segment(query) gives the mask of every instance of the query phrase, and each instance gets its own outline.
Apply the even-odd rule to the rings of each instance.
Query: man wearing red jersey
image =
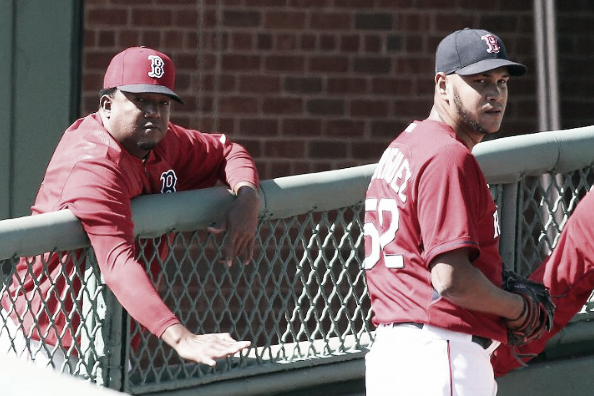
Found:
[[[209,187],[220,181],[227,183],[237,196],[219,224],[211,228],[211,232],[220,233],[226,230],[225,261],[229,266],[235,256],[242,256],[247,263],[251,259],[258,218],[259,198],[256,190],[259,182],[255,165],[246,150],[220,134],[205,134],[170,123],[170,106],[172,101],[183,102],[174,91],[175,69],[172,60],[163,53],[144,47],[134,47],[122,51],[113,58],[106,72],[97,112],[77,121],[66,130],[51,159],[32,210],[33,215],[69,208],[82,223],[92,245],[104,280],[121,304],[133,318],[176,350],[181,357],[200,363],[215,365],[215,359],[231,355],[249,346],[249,341],[236,341],[228,334],[194,334],[184,326],[160,298],[144,269],[144,264],[137,261],[130,202],[132,198],[144,194],[165,193]],[[75,310],[81,286],[80,272],[71,258],[65,260],[60,254],[48,253],[44,257],[24,258],[19,262],[12,284],[1,301],[5,316],[9,313],[6,329],[13,328],[13,336],[23,336],[34,345],[61,345],[50,349],[49,363],[56,367],[59,354],[65,351],[63,359],[71,359],[71,346],[75,341],[80,319]],[[25,355],[32,360],[41,360],[45,347],[27,349]]]
[[[489,356],[497,346],[507,340],[507,329],[523,322],[524,303],[521,296],[502,290],[502,261],[498,252],[499,232],[497,210],[480,168],[471,151],[485,136],[499,130],[507,103],[509,77],[526,74],[525,66],[509,60],[503,42],[495,35],[484,30],[464,29],[450,34],[441,41],[436,52],[434,103],[427,120],[412,122],[389,146],[381,158],[368,188],[365,203],[365,269],[374,317],[373,322],[377,327],[374,343],[366,358],[366,395],[494,396],[497,388]]]
[[[492,357],[492,362],[496,376],[502,376],[521,365],[518,356],[522,356],[525,362],[541,353],[549,340],[569,323],[572,318],[583,308],[591,295],[594,288],[594,238],[594,223],[591,218],[594,211],[594,188],[581,200],[567,222],[559,237],[556,247],[543,263],[529,278],[542,283],[549,288],[550,293],[556,306],[552,331],[546,333],[539,339],[526,345],[516,347],[514,351],[508,346],[503,345],[495,351]]]

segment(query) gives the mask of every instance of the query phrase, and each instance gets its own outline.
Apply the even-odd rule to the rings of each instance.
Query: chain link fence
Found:
[[[37,267],[56,284],[66,282],[69,292],[50,300],[44,298],[38,315],[19,316],[10,310],[3,310],[0,326],[2,352],[35,358],[59,370],[81,376],[101,385],[134,394],[164,394],[172,390],[201,389],[208,393],[209,385],[237,379],[260,378],[264,383],[275,373],[285,373],[297,368],[322,366],[362,359],[373,338],[372,315],[363,272],[363,201],[365,188],[374,168],[369,166],[291,177],[263,182],[261,199],[263,204],[254,258],[248,266],[238,262],[228,269],[221,261],[223,240],[203,231],[213,213],[220,213],[230,198],[219,188],[166,197],[144,197],[135,208],[140,258],[164,300],[190,330],[202,333],[229,332],[237,339],[252,340],[252,347],[237,355],[222,360],[213,368],[182,361],[173,350],[129,318],[103,283],[91,247],[78,246],[49,255],[42,250],[28,259],[30,271]],[[491,190],[501,212],[502,235],[511,234],[514,241],[502,241],[502,255],[512,259],[506,263],[525,273],[532,271],[550,252],[560,231],[579,200],[589,189],[594,179],[591,161],[585,158],[586,165],[568,170],[556,165],[546,172],[537,164],[535,173],[519,172],[516,181],[491,184]],[[20,254],[0,243],[0,252],[11,255],[3,263],[3,296],[9,283],[36,282],[38,275],[22,277],[13,274]],[[158,210],[166,205],[180,211],[181,215],[163,215],[171,222],[148,231],[152,223],[159,223]],[[0,228],[0,236],[19,231],[17,219]],[[190,201],[204,204],[198,215],[183,211]],[[33,322],[30,332],[18,338],[20,324]],[[492,168],[487,168],[487,179],[498,180]],[[51,289],[33,291],[45,296],[56,292]],[[594,143],[593,132],[579,138]],[[39,226],[53,233],[60,231],[50,225]],[[43,331],[35,324],[49,322],[48,330]],[[496,147],[501,161],[507,151]],[[582,314],[589,317],[591,309],[586,305]],[[517,148],[517,142],[510,138],[509,147]],[[65,332],[58,331],[62,322],[66,323]],[[189,199],[183,205],[174,199]],[[33,233],[25,233],[29,238],[37,239]],[[165,247],[167,255],[158,255]]]

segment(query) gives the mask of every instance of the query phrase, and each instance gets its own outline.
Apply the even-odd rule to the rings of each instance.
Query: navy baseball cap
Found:
[[[508,68],[509,75],[518,76],[524,75],[527,71],[526,66],[509,60],[505,47],[501,39],[497,36],[485,30],[473,29],[466,28],[466,29],[456,31],[445,37],[440,43],[437,48],[436,54],[435,73],[442,72],[449,74],[455,73],[462,76],[478,74],[504,66]]]

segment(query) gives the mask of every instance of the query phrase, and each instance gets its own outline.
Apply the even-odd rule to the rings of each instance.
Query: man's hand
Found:
[[[199,363],[214,366],[216,365],[216,359],[220,359],[234,354],[250,346],[251,341],[237,341],[232,338],[229,333],[221,333],[197,335],[192,333],[181,324],[177,324],[167,328],[161,337],[166,343],[176,350],[180,357]]]
[[[502,288],[507,291],[520,295],[524,301],[524,308],[521,314],[517,318],[507,321],[508,331],[508,344],[513,345],[525,345],[542,337],[544,333],[552,330],[555,311],[555,305],[547,287],[539,282],[524,278],[512,271],[505,269],[503,271],[503,283]]]
[[[230,206],[222,220],[207,228],[208,231],[215,234],[220,234],[227,230],[227,234],[223,248],[224,252],[224,260],[227,266],[231,266],[234,258],[241,255],[245,264],[249,263],[252,258],[258,221],[259,207],[260,203],[257,189],[250,183],[246,183],[236,187],[236,198]]]

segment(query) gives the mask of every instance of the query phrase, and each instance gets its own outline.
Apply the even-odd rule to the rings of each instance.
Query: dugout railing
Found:
[[[222,237],[214,237],[203,230],[221,215],[233,198],[224,187],[172,194],[137,197],[132,204],[141,261],[157,263],[161,271],[148,271],[164,300],[190,329],[201,332],[231,332],[236,339],[251,339],[253,346],[235,357],[222,359],[215,368],[184,362],[167,346],[129,319],[101,280],[92,249],[78,221],[68,210],[42,215],[0,221],[0,256],[2,260],[3,294],[18,257],[41,256],[53,250],[79,261],[75,275],[84,281],[74,309],[83,318],[81,327],[71,328],[77,340],[65,353],[77,358],[72,366],[63,365],[55,369],[72,372],[104,387],[139,395],[232,394],[269,394],[363,377],[363,357],[373,338],[372,317],[361,264],[364,256],[362,226],[364,192],[376,165],[371,165],[263,181],[260,192],[261,208],[255,256],[248,266],[236,262],[230,269],[220,262]],[[501,251],[505,264],[527,274],[548,255],[569,215],[594,181],[594,126],[499,139],[479,144],[474,151],[484,171],[500,211]],[[594,342],[589,303],[565,330],[550,342],[558,358],[565,347]],[[155,253],[163,243],[169,246],[167,257]],[[41,346],[49,356],[63,346]],[[0,327],[6,332],[5,318],[0,318]],[[35,347],[27,342],[25,349]]]

